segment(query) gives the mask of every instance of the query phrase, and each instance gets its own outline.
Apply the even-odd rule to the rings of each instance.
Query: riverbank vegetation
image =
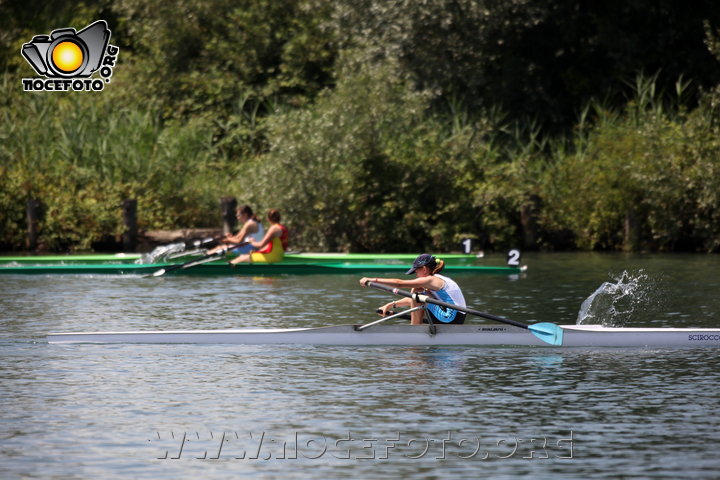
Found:
[[[0,4],[0,72],[0,245],[4,250],[25,248],[27,200],[40,199],[43,211],[39,229],[43,249],[81,252],[123,233],[121,201],[136,198],[141,229],[205,227],[219,222],[218,198],[230,194],[260,210],[279,208],[292,231],[292,248],[312,250],[389,251],[458,250],[461,238],[473,238],[479,248],[584,249],[651,251],[719,251],[720,240],[720,5],[702,0],[690,10],[680,1],[613,2],[579,8],[577,2],[522,0],[497,2],[275,0],[271,1],[179,0],[157,4],[148,0],[109,0],[88,4],[62,1],[28,12],[28,2]],[[102,92],[22,92],[21,78],[35,75],[18,51],[31,37],[69,26],[80,29],[99,18],[107,20],[120,52],[112,80]]]

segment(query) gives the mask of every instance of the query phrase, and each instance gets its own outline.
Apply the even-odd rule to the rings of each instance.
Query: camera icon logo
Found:
[[[23,45],[21,52],[24,57],[38,74],[48,77],[88,77],[100,68],[104,53],[110,38],[110,32],[104,19],[95,22],[78,32],[73,28],[56,29],[49,35],[36,35],[30,42]]]

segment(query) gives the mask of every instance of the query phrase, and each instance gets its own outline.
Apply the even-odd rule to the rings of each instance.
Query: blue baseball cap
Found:
[[[429,254],[420,254],[414,261],[411,268],[405,273],[408,275],[414,274],[418,267],[419,268],[425,266],[431,266],[431,269],[436,263],[436,258]]]

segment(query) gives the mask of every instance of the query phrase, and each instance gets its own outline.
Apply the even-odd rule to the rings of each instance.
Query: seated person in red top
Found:
[[[287,248],[289,235],[288,229],[284,225],[280,224],[280,214],[278,210],[272,209],[268,211],[267,218],[270,225],[261,241],[250,241],[250,245],[258,250],[249,254],[241,255],[231,261],[231,265],[243,262],[262,263],[271,263],[281,261]]]

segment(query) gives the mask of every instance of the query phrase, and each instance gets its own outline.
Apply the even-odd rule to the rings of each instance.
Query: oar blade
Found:
[[[562,346],[563,342],[563,328],[553,323],[545,322],[529,325],[528,328],[534,335],[550,345],[558,346]]]
[[[164,268],[157,271],[152,274],[153,277],[158,277],[163,275],[167,272],[166,271]]]

